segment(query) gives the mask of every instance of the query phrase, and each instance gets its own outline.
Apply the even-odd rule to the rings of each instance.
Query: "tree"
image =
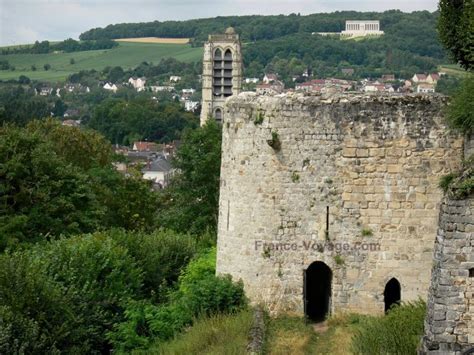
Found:
[[[459,90],[456,92],[447,108],[447,119],[449,126],[464,133],[471,134],[474,130],[474,78],[470,75],[464,79]]]
[[[439,10],[438,31],[440,39],[446,49],[450,51],[452,58],[466,70],[472,70],[474,63],[474,2],[471,0],[440,0],[439,5]]]
[[[173,162],[174,167],[179,171],[178,175],[173,179],[169,187],[163,191],[160,208],[158,214],[158,225],[178,231],[199,234],[208,229],[215,230],[217,226],[221,151],[221,133],[222,127],[213,120],[209,120],[203,127],[188,131],[184,134],[181,145]]]
[[[75,59],[73,58],[70,59],[70,64],[73,65],[75,64]]]
[[[44,64],[44,66],[43,66],[45,71],[48,71],[51,67],[51,65],[49,64]]]
[[[56,117],[62,117],[67,109],[67,105],[60,99],[57,99],[55,103],[52,112],[55,118]]]
[[[2,183],[2,193],[0,197],[0,250],[18,243],[45,239],[52,235],[69,234],[91,231],[97,228],[102,207],[98,204],[88,181],[88,177],[76,167],[70,164],[62,157],[54,152],[54,146],[38,133],[33,133],[18,127],[8,125],[0,128],[0,179]]]
[[[24,75],[20,75],[19,79],[18,80],[19,83],[22,84],[29,84],[31,81],[28,77]]]
[[[37,69],[35,65],[32,65],[31,68],[32,71],[36,71]]]

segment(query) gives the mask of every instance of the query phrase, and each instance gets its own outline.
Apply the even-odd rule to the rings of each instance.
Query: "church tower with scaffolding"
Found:
[[[214,118],[217,122],[222,122],[224,113],[223,107],[226,99],[230,96],[240,94],[242,83],[242,59],[240,39],[239,36],[232,27],[228,27],[224,34],[219,34],[209,35],[208,42],[205,43],[204,48],[202,86],[202,107],[200,119],[201,125],[204,125],[210,117]]]

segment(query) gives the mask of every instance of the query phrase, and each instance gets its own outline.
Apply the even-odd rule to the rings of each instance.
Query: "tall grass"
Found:
[[[252,325],[253,317],[251,310],[245,310],[235,314],[219,314],[209,317],[198,319],[193,326],[173,340],[165,343],[157,343],[153,345],[145,352],[134,352],[134,354],[157,354],[170,355],[191,354],[230,355],[245,354],[247,345],[249,332]]]
[[[352,352],[355,354],[369,355],[374,354],[396,354],[405,355],[416,354],[418,345],[423,332],[423,325],[426,309],[426,305],[422,300],[412,303],[405,303],[390,310],[387,315],[380,317],[360,317],[360,323],[353,338],[352,347]]]

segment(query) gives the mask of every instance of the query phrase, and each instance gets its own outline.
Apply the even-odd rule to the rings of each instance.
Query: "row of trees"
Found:
[[[118,43],[109,39],[105,39],[82,41],[77,41],[70,38],[69,39],[56,43],[51,43],[48,41],[37,41],[31,46],[26,46],[6,47],[0,50],[0,55],[19,54],[43,54],[56,51],[73,52],[91,50],[109,49],[118,46]]]
[[[110,25],[104,28],[94,28],[79,35],[82,40],[112,39],[116,38],[157,36],[158,37],[177,37],[192,38],[198,43],[206,40],[209,33],[223,33],[227,27],[232,26],[240,33],[243,41],[256,41],[273,39],[297,33],[328,32],[338,32],[344,29],[346,20],[380,20],[382,29],[389,35],[404,31],[403,26],[408,23],[430,22],[433,26],[436,21],[437,14],[426,11],[408,13],[404,13],[398,10],[390,10],[382,13],[371,12],[340,11],[332,13],[320,13],[303,16],[296,14],[272,16],[234,16],[182,21],[169,21],[161,22],[157,21],[146,23],[134,23]],[[415,36],[421,35],[417,32]],[[432,29],[431,33],[435,35]]]

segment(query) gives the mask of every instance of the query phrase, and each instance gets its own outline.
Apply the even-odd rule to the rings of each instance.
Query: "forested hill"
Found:
[[[235,16],[179,21],[169,21],[161,22],[157,21],[144,23],[129,23],[110,25],[104,28],[95,28],[80,34],[80,40],[89,40],[144,37],[168,37],[191,38],[198,42],[206,40],[209,33],[219,33],[224,31],[226,27],[233,26],[241,36],[243,41],[253,41],[273,39],[297,33],[328,32],[335,32],[343,30],[346,20],[381,20],[381,29],[390,35],[404,34],[410,36],[418,37],[419,33],[429,31],[433,39],[436,39],[435,26],[438,12],[431,13],[427,11],[421,11],[409,13],[404,13],[398,10],[390,10],[382,13],[374,12],[364,12],[346,11],[330,13],[320,13],[303,16],[298,14],[271,16]]]
[[[291,77],[302,73],[305,68],[310,68],[321,77],[341,74],[341,68],[354,68],[357,77],[371,77],[390,72],[399,77],[410,77],[416,72],[427,72],[436,70],[437,66],[448,61],[445,53],[438,39],[436,28],[438,12],[421,11],[409,13],[404,13],[398,10],[391,10],[382,13],[349,11],[329,13],[322,13],[303,16],[297,14],[273,16],[243,16],[221,17],[183,21],[174,21],[109,25],[108,27],[89,30],[79,37],[83,40],[93,40],[132,37],[182,37],[191,38],[191,44],[200,47],[210,33],[223,33],[228,26],[233,26],[240,35],[245,46],[244,61],[247,76],[259,76],[263,70],[279,73],[286,83],[291,85]],[[345,20],[381,20],[381,28],[385,33],[383,37],[354,40],[338,40],[331,37],[311,36],[312,32],[338,32],[345,29]]]

